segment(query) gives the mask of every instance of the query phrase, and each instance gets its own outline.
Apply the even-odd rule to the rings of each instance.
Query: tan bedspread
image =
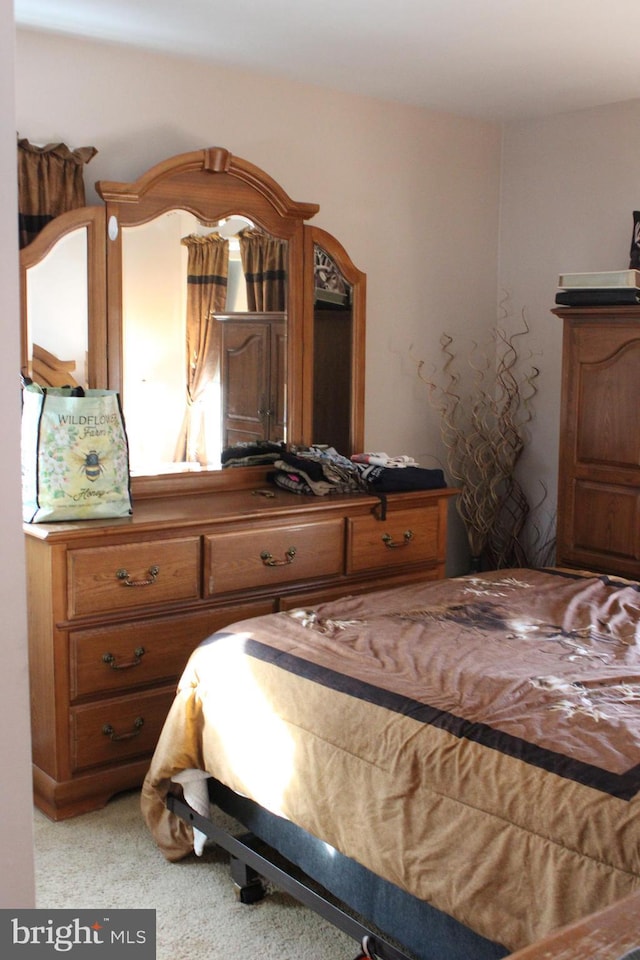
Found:
[[[168,859],[178,859],[192,849],[192,832],[163,806],[172,775],[187,768],[205,769],[233,789],[293,821],[382,876],[513,950],[640,887],[640,592],[637,584],[558,572],[514,570],[405,587],[241,622],[201,645],[188,662],[143,788],[142,808],[151,830]]]

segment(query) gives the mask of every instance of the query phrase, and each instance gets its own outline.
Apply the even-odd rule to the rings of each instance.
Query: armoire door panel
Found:
[[[247,314],[242,317],[227,315],[218,318],[222,331],[221,381],[222,397],[222,439],[224,448],[247,442],[273,441],[278,442],[286,438],[286,326],[282,315]]]
[[[640,419],[638,415],[638,398],[628,387],[637,380],[640,367],[640,340],[632,340],[601,361],[580,364],[580,390],[577,423],[577,457],[580,462],[604,463],[623,466],[640,466]]]
[[[640,494],[637,488],[628,488],[597,484],[588,482],[577,482],[575,488],[573,526],[573,545],[576,550],[583,550],[605,552],[621,558],[637,559],[639,555],[638,548],[640,517]]]
[[[556,557],[559,564],[640,579],[640,352],[640,305],[622,306],[557,307],[552,312],[563,320],[563,355],[560,427]]]
[[[269,360],[268,325],[237,323],[233,325],[226,324],[224,328],[222,374],[224,425],[224,431],[245,432],[256,438],[264,439],[264,411],[268,402],[267,393],[269,386]]]

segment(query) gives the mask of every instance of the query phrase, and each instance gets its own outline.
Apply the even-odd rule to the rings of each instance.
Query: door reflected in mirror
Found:
[[[130,446],[131,473],[136,476],[219,469],[223,464],[225,446],[270,439],[275,398],[268,395],[274,354],[255,340],[260,320],[268,309],[278,318],[281,331],[286,331],[286,271],[287,243],[258,230],[246,217],[228,217],[215,226],[202,225],[193,214],[183,210],[172,210],[146,223],[122,228],[122,398]],[[283,384],[287,379],[282,370],[286,355],[284,348],[278,356]],[[283,419],[284,400],[276,399]],[[287,435],[284,418],[279,439]],[[230,329],[234,328],[234,340],[230,347]]]

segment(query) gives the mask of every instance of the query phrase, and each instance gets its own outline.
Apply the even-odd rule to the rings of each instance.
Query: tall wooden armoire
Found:
[[[640,306],[564,307],[553,310],[564,322],[558,502],[557,564],[597,570],[640,579]]]

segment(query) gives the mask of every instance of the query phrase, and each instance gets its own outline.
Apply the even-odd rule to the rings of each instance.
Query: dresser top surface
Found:
[[[374,494],[358,493],[345,495],[303,496],[273,487],[260,487],[253,490],[226,491],[191,496],[151,499],[144,499],[134,504],[132,514],[127,517],[48,523],[24,524],[25,533],[33,538],[55,542],[95,537],[103,534],[130,533],[134,536],[142,532],[215,525],[239,521],[256,522],[281,519],[302,520],[324,513],[348,515],[360,515],[369,513],[380,506],[382,499]],[[458,492],[453,488],[434,489],[388,494],[383,498],[388,510],[417,508],[449,498]]]

